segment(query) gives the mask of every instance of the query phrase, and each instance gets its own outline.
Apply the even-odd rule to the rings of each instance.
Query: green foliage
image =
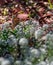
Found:
[[[53,7],[53,6],[51,2],[51,0],[48,0],[51,10]]]

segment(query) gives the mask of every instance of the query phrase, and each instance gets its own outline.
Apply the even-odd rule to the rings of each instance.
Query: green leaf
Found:
[[[51,0],[48,0],[48,1],[50,5],[51,10],[53,7],[52,2],[51,4]]]

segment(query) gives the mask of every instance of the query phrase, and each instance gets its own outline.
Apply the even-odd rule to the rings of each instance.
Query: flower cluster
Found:
[[[53,30],[49,28],[53,28],[53,25],[52,27],[53,23],[52,25],[50,25],[44,24],[43,27],[40,27],[38,22],[34,20],[26,20],[28,21],[23,22],[25,23],[21,22],[12,30],[9,23],[4,23],[2,27],[2,30],[0,32],[0,64],[3,65],[53,65]]]

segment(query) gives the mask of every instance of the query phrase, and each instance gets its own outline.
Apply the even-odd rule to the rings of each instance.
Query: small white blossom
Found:
[[[22,38],[19,40],[19,44],[22,46],[28,45],[28,40],[26,38]]]
[[[24,22],[24,25],[29,25],[30,23],[30,21],[28,20]]]
[[[15,65],[21,65],[21,61],[17,60],[16,60],[14,64]]]
[[[39,26],[39,22],[37,21],[32,21],[32,25],[35,27]]]
[[[16,4],[15,7],[18,7],[18,4]]]
[[[50,65],[53,65],[53,61],[51,61]]]
[[[39,58],[40,56],[40,51],[38,49],[34,49],[34,48],[30,50],[30,54],[32,57]]]
[[[50,46],[53,47],[53,34],[47,34],[46,37],[46,43],[49,43]]]
[[[35,38],[37,39],[41,38],[44,32],[43,30],[39,29],[35,31]]]
[[[40,50],[42,54],[46,54],[46,52],[47,52],[45,48],[40,48]]]
[[[35,31],[35,28],[32,26],[30,29],[30,35],[33,35]]]
[[[17,44],[17,40],[14,35],[11,35],[9,36],[7,41],[10,46],[12,45],[16,45]]]
[[[9,60],[5,60],[0,64],[3,65],[10,65],[10,61]]]
[[[43,25],[43,30],[47,30],[49,26],[46,24]]]
[[[46,59],[46,61],[47,65],[50,65],[50,63],[48,59]]]
[[[47,34],[47,40],[52,41],[53,41],[53,34]]]
[[[48,47],[46,46],[48,45],[44,44],[43,43],[42,48],[46,48],[45,49]]]
[[[18,23],[22,26],[24,26],[24,23],[22,22]]]
[[[0,65],[1,65],[2,61],[4,61],[4,58],[2,57],[0,57]]]
[[[31,62],[27,60],[25,60],[25,65],[32,65],[32,62]]]
[[[2,28],[3,30],[9,27],[10,27],[10,23],[6,22],[2,25]]]
[[[42,61],[37,65],[47,65],[47,63],[43,61]]]

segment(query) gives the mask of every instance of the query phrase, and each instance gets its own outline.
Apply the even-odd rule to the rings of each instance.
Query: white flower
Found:
[[[50,65],[53,65],[53,61],[51,61]]]
[[[53,34],[47,34],[47,40],[52,41],[53,41]]]
[[[15,38],[15,36],[14,35],[10,35],[9,38]]]
[[[26,38],[22,38],[19,40],[19,44],[22,46],[24,46],[28,45],[28,40]]]
[[[0,65],[1,65],[2,61],[4,61],[4,58],[2,57],[0,57]]]
[[[24,26],[23,23],[23,22],[18,23],[22,26]]]
[[[18,7],[18,4],[16,4],[15,7]]]
[[[24,22],[24,25],[29,25],[29,22],[31,21],[28,20]]]
[[[49,59],[50,62],[53,62],[53,54]],[[52,49],[51,52],[53,51]]]
[[[12,64],[14,61],[14,57],[10,56],[7,58]]]
[[[35,38],[37,39],[41,38],[44,32],[43,30],[39,29],[35,31]]]
[[[44,48],[40,48],[40,50],[42,54],[46,54],[46,49]]]
[[[39,58],[40,56],[40,51],[38,49],[32,48],[34,49],[30,49],[30,54],[32,57]]]
[[[43,26],[43,30],[47,30],[49,26],[47,25],[49,24],[44,24]]]
[[[33,22],[32,20],[32,24],[36,27],[37,26],[39,26],[39,22],[34,20]]]
[[[16,30],[19,29],[20,25],[17,25],[15,28]]]
[[[50,63],[48,59],[46,59],[46,61],[47,65],[50,65]]]
[[[17,44],[17,40],[14,35],[11,35],[9,36],[7,41],[9,45],[16,45]]]
[[[47,63],[43,61],[42,61],[37,65],[47,65]]]
[[[32,65],[32,62],[31,62],[27,60],[25,60],[25,65]]]
[[[6,28],[10,27],[10,23],[9,22],[5,22],[2,26],[2,29],[6,29]]]
[[[48,45],[44,44],[43,43],[42,48],[46,48],[45,49],[48,47],[46,46]]]
[[[46,37],[46,43],[48,43],[52,48],[53,46],[53,34],[47,34]]]
[[[50,39],[52,42],[53,40],[53,34],[51,34]]]
[[[32,27],[30,27],[30,35],[33,35],[35,31],[35,29],[32,25]]]
[[[21,65],[21,61],[17,60],[16,60],[14,64],[15,65]]]
[[[0,64],[3,65],[10,65],[10,61],[9,60],[5,60]]]

